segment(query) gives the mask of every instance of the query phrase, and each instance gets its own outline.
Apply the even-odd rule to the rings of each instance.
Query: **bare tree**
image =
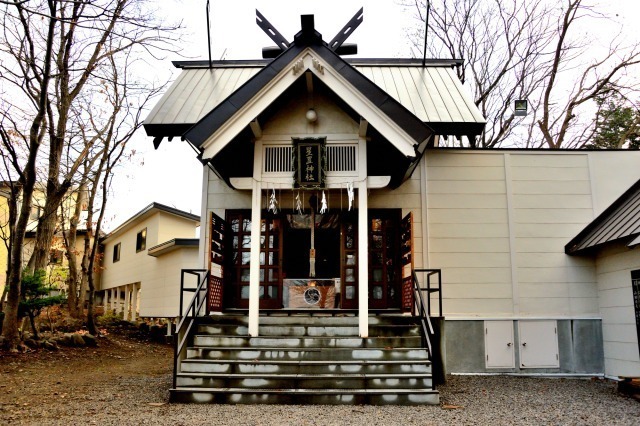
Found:
[[[633,67],[640,63],[640,47],[637,42],[630,45],[625,45],[617,39],[611,40],[608,49],[597,57],[582,63],[576,71],[566,72],[574,64],[585,59],[587,49],[592,48],[589,44],[573,40],[569,37],[570,31],[576,24],[577,20],[593,16],[597,12],[591,7],[585,6],[582,0],[567,0],[558,23],[555,48],[550,65],[550,71],[546,76],[544,82],[544,90],[539,101],[540,117],[536,123],[542,135],[545,145],[550,148],[582,148],[590,142],[596,123],[596,114],[594,110],[587,119],[578,117],[588,104],[593,105],[598,97],[604,95],[613,88],[618,91],[637,90],[639,81],[625,81],[623,73],[627,68]],[[571,89],[563,94],[563,83]],[[564,71],[570,81],[562,81]],[[554,96],[554,92],[562,92],[558,95]],[[581,126],[583,130],[575,130]]]
[[[624,81],[623,71],[638,62],[638,45],[623,46],[613,37],[608,49],[599,55],[588,50],[592,45],[579,33],[577,20],[598,22],[604,16],[582,0],[566,0],[559,2],[548,0],[443,0],[431,2],[427,48],[431,55],[465,59],[465,63],[458,74],[462,82],[470,86],[476,104],[487,119],[487,126],[478,141],[469,141],[469,145],[488,148],[503,146],[562,148],[581,147],[588,141],[594,126],[594,109],[590,102],[610,84],[629,87]],[[425,0],[403,1],[414,8],[420,24],[413,36],[415,46],[421,49],[424,38]],[[513,106],[516,99],[529,100],[530,115],[525,119],[515,116]]]
[[[34,189],[37,180],[36,169],[39,155],[45,154],[46,198],[43,214],[39,219],[33,256],[29,263],[32,270],[41,269],[46,265],[53,236],[56,231],[57,213],[63,199],[73,183],[77,172],[93,148],[84,141],[62,161],[62,155],[71,142],[78,141],[79,130],[73,127],[82,121],[73,118],[74,110],[78,111],[77,103],[84,101],[82,94],[97,87],[89,83],[99,78],[101,68],[108,68],[122,55],[135,50],[139,54],[152,54],[168,47],[170,27],[156,21],[144,0],[35,0],[27,2],[14,2],[0,7],[4,9],[2,35],[0,39],[0,89],[9,96],[4,97],[0,136],[7,151],[7,163],[11,165],[11,174],[16,180],[16,205],[21,204],[11,231],[10,277],[8,281],[7,306],[3,332],[8,346],[15,347],[18,341],[17,308],[20,297],[20,282],[22,271],[22,247]],[[94,143],[103,143],[102,137],[93,138]]]

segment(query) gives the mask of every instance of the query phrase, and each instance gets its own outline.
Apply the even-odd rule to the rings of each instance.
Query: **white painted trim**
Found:
[[[309,69],[313,73],[339,96],[344,101],[372,126],[393,145],[407,157],[415,157],[415,153],[414,146],[425,141],[414,141],[403,129],[387,116],[378,109],[372,102],[359,92],[352,90],[351,84],[339,74],[321,58],[314,57],[312,58],[323,66],[325,72],[318,72],[315,66]]]
[[[291,144],[293,138],[307,138],[311,137],[309,133],[300,134],[294,133],[289,134],[268,134],[264,135],[260,138],[263,142],[272,143],[286,143]],[[335,143],[354,142],[354,133],[347,133],[341,134],[335,133],[333,134],[326,134],[326,140],[327,144]]]
[[[253,184],[251,221],[250,270],[249,310],[248,332],[250,336],[255,337],[259,336],[259,312],[260,264],[261,209],[261,183],[254,179]]]
[[[359,137],[358,159],[359,164],[363,166],[359,168],[360,180],[356,185],[358,192],[358,260],[358,299],[359,333],[360,337],[365,338],[369,336],[368,331],[368,253],[368,194],[366,177],[367,161],[367,144],[365,138]]]
[[[202,156],[205,159],[210,159],[214,157],[236,136],[253,120],[280,96],[300,76],[292,71],[295,65],[307,53],[307,49],[298,55],[291,63],[259,90],[257,94],[244,105],[228,120],[217,129],[213,134],[209,136],[201,146],[204,150]]]
[[[517,269],[517,265],[515,229],[513,194],[511,168],[511,158],[509,153],[504,153],[504,166],[507,210],[509,237],[510,255],[512,299],[513,313],[517,315],[520,311],[519,304],[519,285]]]
[[[210,171],[209,167],[205,165],[203,169],[201,202],[200,231],[198,259],[202,261],[201,268],[204,269],[208,269],[207,252],[206,247],[209,235],[208,222],[209,216],[208,205],[209,171]]]
[[[422,231],[423,267],[426,269],[430,268],[429,237],[428,214],[428,199],[427,201],[428,191],[427,164],[426,156],[423,156],[421,160],[420,167],[421,179],[420,183],[421,191],[421,209]]]
[[[357,185],[358,191],[358,264],[358,301],[359,333],[360,337],[364,338],[368,337],[368,225],[368,197],[366,185],[362,182]]]
[[[293,178],[274,178],[265,179],[260,182],[267,184],[269,188],[282,189],[293,189]],[[377,189],[387,187],[391,179],[391,176],[368,176],[366,181],[367,183],[366,187],[370,189]],[[229,179],[230,182],[234,189],[239,190],[251,190],[253,187],[253,183],[254,179],[250,177],[234,177]],[[345,179],[345,177],[327,177],[325,188],[332,189],[344,189],[344,184],[355,181],[353,179]],[[354,176],[355,180],[359,178]]]
[[[128,284],[123,286],[124,288],[125,294],[124,307],[124,311],[123,320],[128,321],[130,317],[129,316],[129,311],[131,307],[130,290],[130,285]]]

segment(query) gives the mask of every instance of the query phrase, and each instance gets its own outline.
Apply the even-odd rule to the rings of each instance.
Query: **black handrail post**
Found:
[[[439,305],[439,316],[443,318],[442,298],[442,284],[441,271],[439,268],[437,271],[438,281],[438,285]]]
[[[181,354],[188,339],[190,330],[197,319],[199,313],[203,306],[203,302],[206,301],[208,292],[208,281],[209,271],[202,269],[181,269],[180,308],[179,306],[180,317],[175,332],[176,340],[174,348],[173,388],[175,388],[177,383],[177,376]],[[197,284],[195,288],[184,288],[185,274],[195,275],[197,278]],[[183,295],[184,291],[193,291],[195,292],[186,310],[183,310]],[[184,328],[184,337],[179,335]],[[193,314],[189,317],[190,311]],[[204,295],[200,294],[204,291]]]
[[[431,316],[431,296],[430,298],[431,292],[431,277],[432,273],[428,273],[427,276],[427,307],[428,315]]]

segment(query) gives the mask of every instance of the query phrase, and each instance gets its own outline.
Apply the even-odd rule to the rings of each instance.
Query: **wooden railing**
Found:
[[[173,382],[173,388],[176,387],[177,374],[179,370],[180,361],[185,358],[186,344],[193,326],[196,322],[197,317],[207,315],[206,309],[203,309],[207,299],[209,276],[209,271],[204,269],[183,269],[181,272],[180,295],[179,316],[179,321],[175,331],[174,361]],[[185,287],[185,278],[189,275],[194,275],[198,277],[198,283],[196,287]],[[183,312],[184,296],[185,291],[194,293],[186,309]]]
[[[416,269],[412,271],[413,282],[414,302],[412,315],[419,320],[423,344],[427,347],[432,364],[432,387],[435,389],[436,384],[444,383],[444,371],[440,346],[442,327],[444,326],[442,310],[441,269]],[[431,295],[436,292],[438,296],[438,312],[437,316],[433,316]],[[421,287],[417,274],[421,272],[426,279],[425,285]],[[434,328],[433,318],[437,318],[437,323]]]

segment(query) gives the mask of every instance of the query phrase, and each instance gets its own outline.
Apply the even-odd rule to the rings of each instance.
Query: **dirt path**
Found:
[[[9,354],[0,352],[0,370],[2,378],[0,385],[0,424],[41,424],[47,421],[58,420],[60,424],[74,424],[63,420],[83,418],[85,423],[93,424],[92,417],[99,413],[105,414],[117,407],[146,404],[153,410],[154,404],[167,403],[171,371],[172,349],[168,346],[131,340],[115,335],[100,339],[98,348],[65,348],[58,352],[39,351],[27,354]]]

